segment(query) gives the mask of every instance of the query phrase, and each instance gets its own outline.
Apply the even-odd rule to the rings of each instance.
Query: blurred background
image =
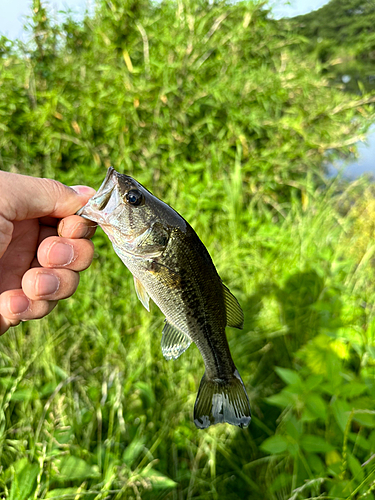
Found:
[[[192,418],[194,402],[204,368],[200,354],[193,344],[177,361],[165,361],[159,348],[164,317],[155,305],[149,314],[135,296],[132,278],[99,228],[94,238],[96,253],[92,266],[82,274],[79,291],[43,320],[22,324],[0,338],[0,492],[3,499],[228,499],[232,500],[375,499],[375,320],[374,309],[375,207],[373,182],[375,102],[375,3],[370,0],[336,0],[295,4],[193,0],[99,0],[90,3],[1,0],[0,39],[0,168],[8,171],[54,178],[69,185],[88,184],[98,189],[109,165],[134,177],[188,219],[207,247],[222,278],[241,303],[245,316],[244,331],[226,329],[232,353],[249,393],[254,418],[246,431],[222,424],[203,431],[195,428]]]

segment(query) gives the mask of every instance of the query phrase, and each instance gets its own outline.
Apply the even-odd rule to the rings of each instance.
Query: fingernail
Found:
[[[72,245],[66,243],[57,242],[53,243],[48,252],[48,264],[54,266],[59,266],[66,265],[70,264],[73,260],[74,256],[74,250]]]
[[[62,219],[58,224],[57,229],[59,237],[60,236],[62,236],[63,232],[64,223],[64,219]]]
[[[37,274],[35,286],[35,291],[36,295],[41,296],[49,295],[55,293],[59,288],[60,284],[60,280],[54,275],[46,273],[39,272]]]
[[[10,297],[9,302],[9,309],[12,314],[20,314],[24,312],[28,309],[29,305],[29,301],[26,296],[21,295],[17,295],[19,296],[14,296]]]
[[[77,194],[91,197],[96,193],[95,189],[92,188],[88,186],[81,185],[77,185],[75,186],[70,186]]]

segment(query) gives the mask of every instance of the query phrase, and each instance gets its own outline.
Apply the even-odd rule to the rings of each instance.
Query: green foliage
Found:
[[[245,186],[241,202],[272,206],[280,211],[279,204],[290,201],[291,191],[301,189],[307,172],[312,177],[319,178],[332,152],[338,149],[347,153],[356,140],[360,124],[355,118],[357,103],[326,86],[316,69],[314,60],[297,60],[288,47],[300,41],[295,35],[280,30],[276,22],[269,19],[262,5],[216,3],[212,6],[188,1],[180,4],[169,2],[155,4],[112,2],[99,2],[95,17],[86,17],[80,25],[68,18],[61,26],[50,27],[44,10],[36,1],[31,26],[34,43],[24,48],[25,58],[15,51],[3,63],[1,71],[0,108],[4,133],[0,143],[1,152],[0,167],[54,177],[58,171],[60,181],[98,183],[108,165],[135,175],[163,196],[171,178],[186,184],[189,178],[210,181],[212,207],[220,204],[225,179],[233,177],[233,164],[238,163]],[[174,190],[180,189],[175,180]]]
[[[25,323],[7,333],[0,342],[0,490],[2,498],[111,499],[211,498],[267,500],[320,498],[373,499],[375,435],[374,334],[375,330],[372,213],[356,201],[373,199],[363,180],[350,187],[324,179],[325,164],[334,153],[346,154],[369,123],[371,112],[359,101],[328,87],[313,57],[298,58],[291,49],[300,39],[270,18],[261,4],[237,3],[114,1],[99,1],[94,15],[78,23],[68,17],[60,24],[52,25],[41,2],[34,1],[30,46],[21,46],[0,38],[0,167],[8,170],[52,177],[69,184],[86,183],[98,188],[109,164],[135,177],[177,209],[193,225],[211,253],[222,278],[238,298],[246,314],[243,333],[227,329],[231,350],[250,396],[254,419],[247,431],[224,425],[200,431],[192,423],[192,410],[204,365],[194,345],[176,362],[165,362],[159,349],[163,318],[156,306],[146,312],[134,293],[133,280],[99,229],[94,239],[96,252],[92,266],[83,274],[78,292],[42,321]]]

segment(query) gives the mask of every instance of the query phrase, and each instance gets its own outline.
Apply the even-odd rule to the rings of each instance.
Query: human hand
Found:
[[[10,326],[18,325],[20,321],[41,318],[47,315],[56,305],[58,300],[71,296],[75,291],[79,282],[79,272],[85,269],[91,264],[94,251],[93,243],[89,240],[95,232],[95,225],[90,221],[73,214],[87,202],[94,194],[95,190],[86,186],[77,186],[72,189],[54,180],[37,178],[0,171],[0,335],[6,332]]]

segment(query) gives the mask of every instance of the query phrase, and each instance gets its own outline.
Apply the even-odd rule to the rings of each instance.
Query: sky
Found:
[[[20,38],[22,37],[22,29],[27,15],[29,15],[31,10],[32,0],[0,0],[0,33],[11,39]],[[70,9],[76,13],[83,12],[87,6],[93,5],[94,0],[49,0],[44,3],[49,5],[52,12],[56,13],[60,10],[66,10]]]
[[[6,35],[10,39],[18,38],[22,37],[22,28],[26,17],[30,12],[32,0],[0,0],[0,34]],[[270,0],[270,5],[274,5],[274,13],[277,18],[286,16],[291,17],[299,14],[303,14],[319,8],[329,0],[291,0],[288,2],[285,0]],[[94,0],[49,0],[45,2],[50,5],[52,11],[57,13],[60,10],[72,9],[75,13],[83,12],[87,6],[93,5]]]

